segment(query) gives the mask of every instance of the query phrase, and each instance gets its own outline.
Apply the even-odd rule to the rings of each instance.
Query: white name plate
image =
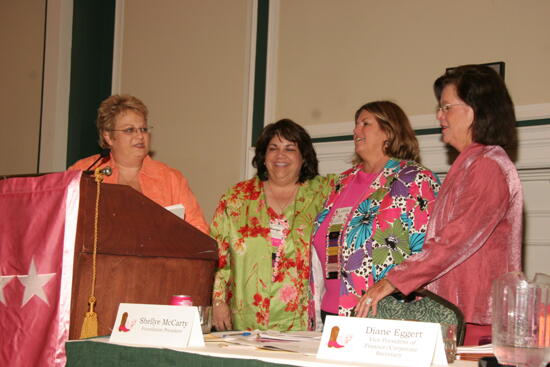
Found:
[[[156,305],[121,303],[118,310],[117,316],[110,339],[110,342],[130,344],[181,348],[190,347],[199,347],[204,346],[204,339],[202,333],[198,311],[197,307],[164,305]]]
[[[421,367],[438,366],[448,366],[444,350],[440,325],[436,323],[430,323],[409,321],[387,320],[364,318],[327,316],[317,357],[327,359],[399,366]]]

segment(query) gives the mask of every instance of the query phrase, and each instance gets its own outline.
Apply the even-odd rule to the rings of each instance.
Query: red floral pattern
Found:
[[[328,178],[318,177],[301,185],[294,204],[289,205],[283,214],[290,227],[284,232],[286,236],[280,250],[276,269],[272,268],[273,248],[270,235],[269,220],[278,215],[266,205],[262,182],[257,177],[250,180],[241,182],[232,187],[221,199],[215,213],[211,228],[211,236],[218,241],[219,261],[219,268],[216,274],[213,296],[214,300],[223,300],[229,302],[232,314],[233,328],[243,330],[247,329],[306,330],[308,320],[307,313],[309,286],[310,238],[314,219],[331,189],[333,177]]]

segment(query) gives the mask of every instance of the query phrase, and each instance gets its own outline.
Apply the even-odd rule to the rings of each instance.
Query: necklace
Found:
[[[276,204],[274,205],[273,205],[273,209],[279,214],[283,214],[284,211],[288,206],[295,198],[299,186],[297,185],[296,184],[291,194],[287,199],[282,202],[278,200],[270,184],[266,181],[265,188],[266,186],[266,194],[270,193],[269,194],[271,203],[269,204]]]
[[[272,217],[270,214],[269,224],[270,228],[271,244],[273,246],[272,261],[272,282],[279,282],[283,280],[285,275],[281,271],[281,263],[282,259],[285,255],[286,245],[289,236],[292,236],[292,231],[294,224],[297,203],[295,199],[297,193],[301,185],[296,185],[289,198],[285,200],[283,206],[281,203],[275,196],[272,188],[266,181],[265,188],[266,203],[267,201],[268,194],[270,194],[270,201],[277,205],[278,208],[270,205],[275,212],[279,209],[280,213],[277,213],[280,217]],[[288,207],[292,200],[294,203],[294,208],[289,220],[283,213],[285,208]]]

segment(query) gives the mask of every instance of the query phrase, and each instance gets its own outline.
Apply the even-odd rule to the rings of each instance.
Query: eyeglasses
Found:
[[[107,131],[119,131],[127,135],[134,135],[138,133],[138,132],[141,133],[145,134],[150,133],[153,128],[154,127],[151,126],[147,127],[142,127],[138,128],[134,127],[130,127],[123,129],[110,129]]]
[[[461,105],[466,106],[466,104],[462,103],[457,103],[455,104],[448,104],[438,107],[437,106],[436,112],[440,112],[445,113],[450,112],[448,111],[452,109],[451,108],[455,106],[459,106]]]

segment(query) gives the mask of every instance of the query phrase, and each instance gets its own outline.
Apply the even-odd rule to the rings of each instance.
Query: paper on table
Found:
[[[492,344],[486,344],[488,345],[476,346],[461,346],[457,347],[457,359],[469,361],[477,361],[481,358],[494,355],[493,351]]]
[[[319,332],[308,331],[286,332],[273,331],[263,331],[259,333],[259,338],[268,339],[287,341],[299,341],[316,340],[320,340],[322,334]]]
[[[315,356],[319,347],[319,340],[311,339],[310,340],[298,341],[288,341],[281,343],[264,343],[261,347],[262,349],[266,349],[284,351],[299,353],[304,355],[308,355]]]
[[[185,207],[181,204],[174,204],[176,205],[166,206],[165,208],[182,219],[184,219],[185,215]]]
[[[477,353],[482,354],[493,353],[493,349],[492,344],[485,344],[487,345],[475,346],[461,346],[457,347],[457,353],[461,354],[462,353],[466,353],[473,354]]]
[[[257,348],[263,349],[285,351],[299,353],[306,355],[315,355],[318,349],[321,333],[317,332],[295,332],[261,331],[255,330],[244,336],[242,332],[232,333],[220,333],[223,341],[232,344],[244,345]]]
[[[262,342],[262,348],[265,349],[281,350],[304,354],[305,355],[316,355],[321,337],[321,333],[308,331],[288,332],[266,331],[260,333],[258,337]]]

